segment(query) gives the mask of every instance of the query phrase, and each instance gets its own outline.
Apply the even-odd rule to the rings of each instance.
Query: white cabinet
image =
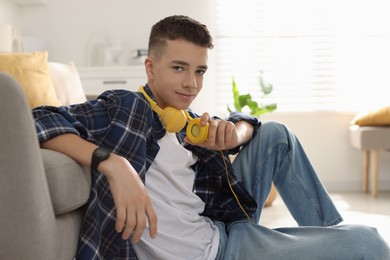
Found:
[[[88,99],[95,98],[104,91],[114,89],[124,89],[132,91],[137,91],[140,86],[145,84],[147,80],[145,70],[143,65],[134,65],[136,66],[116,67],[81,67],[77,68],[85,92]]]

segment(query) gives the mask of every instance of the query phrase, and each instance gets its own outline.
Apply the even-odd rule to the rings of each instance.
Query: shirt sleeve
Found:
[[[251,124],[256,128],[261,124],[259,120],[257,118],[244,113],[238,112],[232,112],[227,119],[229,121],[236,123],[240,121],[246,121]]]
[[[44,106],[33,109],[32,113],[35,120],[35,125],[39,142],[44,142],[59,135],[70,133],[78,135],[84,139],[95,143],[98,138],[104,134],[109,126],[111,119],[115,114],[117,109],[120,97],[114,92],[106,91],[98,99],[75,105],[55,107],[49,106]]]

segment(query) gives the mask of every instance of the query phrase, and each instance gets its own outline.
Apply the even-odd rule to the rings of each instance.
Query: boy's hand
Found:
[[[128,161],[124,158],[114,154],[111,154],[110,158],[99,165],[99,171],[106,176],[109,184],[116,208],[116,232],[122,232],[122,239],[126,240],[131,236],[133,242],[137,243],[139,241],[144,229],[146,228],[146,220],[149,224],[149,233],[151,238],[155,238],[157,231],[157,217],[154,208],[144,185],[137,173]]]
[[[224,120],[211,120],[209,113],[204,113],[201,117],[201,125],[204,126],[208,121],[209,125],[209,130],[208,137],[206,141],[200,144],[193,144],[209,149],[218,150],[222,150],[231,149],[236,147],[246,142],[252,137],[253,131],[253,126],[243,120],[234,124],[232,122]],[[185,141],[192,144],[186,136]]]

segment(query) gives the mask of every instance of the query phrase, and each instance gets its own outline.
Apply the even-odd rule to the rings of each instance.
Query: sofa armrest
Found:
[[[56,259],[56,230],[54,213],[50,197],[38,142],[36,135],[30,108],[22,89],[16,81],[4,73],[0,73],[0,84],[2,92],[2,100],[0,104],[0,120],[1,124],[0,133],[0,202],[2,209],[2,214],[0,214],[0,259]]]

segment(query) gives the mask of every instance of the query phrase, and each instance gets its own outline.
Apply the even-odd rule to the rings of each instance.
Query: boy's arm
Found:
[[[235,126],[238,137],[238,145],[242,145],[249,141],[252,137],[254,132],[254,126],[251,124],[245,121],[240,121],[236,123],[235,122]]]
[[[127,239],[132,235],[133,242],[138,242],[146,225],[146,221],[148,221],[150,230],[150,237],[155,238],[157,231],[157,217],[150,199],[146,191],[145,187],[137,173],[128,160],[118,155],[111,153],[110,157],[106,160],[100,163],[98,167],[99,172],[105,175],[109,184],[116,208],[116,228],[117,232],[122,232],[122,238]],[[42,143],[40,147],[57,151],[62,153],[70,157],[79,163],[84,166],[90,167],[93,152],[98,146],[85,140],[75,134],[63,134]]]

